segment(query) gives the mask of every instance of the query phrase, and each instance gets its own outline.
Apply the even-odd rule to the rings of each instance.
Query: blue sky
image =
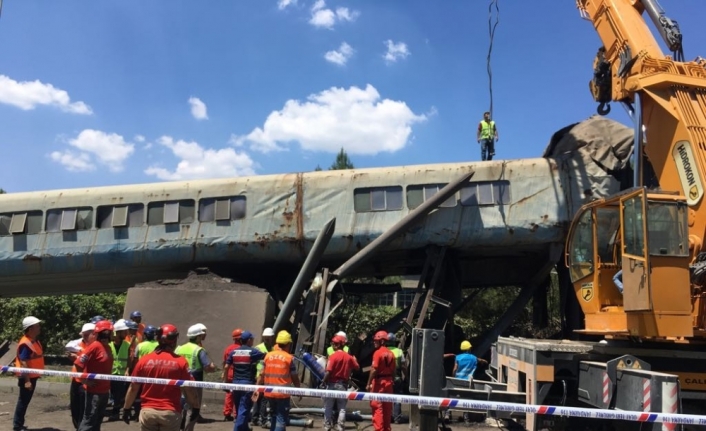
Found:
[[[0,186],[9,192],[312,170],[318,165],[327,168],[343,145],[357,167],[370,167],[479,160],[474,128],[489,105],[486,57],[488,46],[488,1],[299,0],[127,1],[65,1],[4,0],[0,28]],[[596,106],[587,89],[599,40],[589,21],[581,20],[573,0],[499,0],[500,12],[493,53],[494,115],[500,135],[496,159],[539,157],[553,131],[594,114]],[[661,0],[669,16],[678,21],[684,34],[686,59],[706,54],[699,44],[706,40],[703,0]],[[627,124],[627,117],[616,104],[611,117]]]

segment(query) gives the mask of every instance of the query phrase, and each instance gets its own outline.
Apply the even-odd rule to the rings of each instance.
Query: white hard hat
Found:
[[[262,335],[263,337],[268,336],[274,336],[275,334],[273,328],[272,328],[269,327],[264,329]]]
[[[190,337],[194,337],[205,334],[206,332],[206,327],[202,324],[198,323],[189,327],[187,331],[187,336]]]
[[[87,323],[83,325],[79,335],[81,335],[86,332],[93,331],[95,330],[95,324],[91,323]]]
[[[126,319],[120,319],[114,323],[114,331],[118,331],[127,330],[129,329],[125,320]]]
[[[23,330],[25,330],[32,326],[41,322],[42,321],[33,316],[28,316],[23,319],[22,324]]]
[[[342,331],[340,331],[335,334],[336,336],[340,336],[344,338],[347,342],[347,339],[348,341],[346,333]]]

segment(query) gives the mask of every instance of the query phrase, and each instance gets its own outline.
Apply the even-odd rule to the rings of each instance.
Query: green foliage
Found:
[[[334,170],[353,169],[354,166],[347,154],[345,150],[342,147],[339,153],[338,153],[334,162],[329,168],[329,170]]]
[[[398,313],[401,310],[390,306],[380,306],[363,303],[357,304],[350,302],[341,308],[340,311],[334,314],[328,327],[328,338],[332,337],[335,332],[342,330],[348,334],[349,340],[361,333],[368,333],[377,329]]]
[[[314,171],[322,171],[322,167],[321,169],[320,165],[317,164],[316,169],[315,167]]]
[[[122,317],[126,294],[107,293],[91,295],[71,295],[44,297],[18,298],[10,298],[0,299],[0,340],[8,339],[16,342],[22,335],[22,328],[21,323],[23,318],[31,315],[43,320],[41,338],[46,354],[62,354],[66,343],[71,340],[79,338],[78,334],[83,324],[89,321],[92,316],[100,315],[113,320]]]
[[[4,189],[0,188],[0,194],[5,194],[6,192]]]

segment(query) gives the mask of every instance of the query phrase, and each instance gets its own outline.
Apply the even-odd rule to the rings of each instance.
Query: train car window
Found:
[[[180,200],[178,201],[154,202],[148,204],[148,208],[147,221],[148,225],[157,225],[173,223],[188,224],[193,223],[195,214],[195,200]]]
[[[495,181],[491,182],[481,182],[471,183],[461,189],[460,196],[461,205],[466,206],[481,206],[506,205],[510,203],[510,185],[509,181]]]
[[[401,186],[391,186],[387,187],[361,188],[354,190],[354,208],[356,212],[364,212],[387,211],[401,210],[403,199]]]
[[[45,229],[48,232],[56,232],[76,230],[90,230],[93,226],[93,209],[89,207],[83,208],[72,208],[47,210]]]
[[[411,185],[407,186],[407,204],[410,209],[417,208],[423,202],[429,199],[447,184],[426,184],[424,185]],[[455,193],[445,201],[441,203],[440,207],[450,208],[457,206],[457,197]]]
[[[118,227],[139,227],[144,225],[144,204],[128,204],[130,205],[108,206],[101,206],[97,208],[97,219],[96,223],[99,229],[113,228]]]
[[[246,196],[234,196],[232,197],[206,198],[199,201],[199,222],[205,222],[235,220],[243,219],[246,215]]]
[[[6,236],[22,234],[36,234],[40,232],[42,228],[43,214],[41,211],[28,211],[28,212],[0,214],[0,236]]]

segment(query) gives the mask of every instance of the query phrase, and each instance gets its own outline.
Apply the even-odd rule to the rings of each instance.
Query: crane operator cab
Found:
[[[574,289],[585,316],[585,329],[580,332],[595,334],[652,338],[680,338],[693,336],[693,323],[689,265],[690,261],[686,200],[679,195],[648,191],[639,186],[608,198],[597,200],[582,207],[574,218],[566,245],[566,263],[569,268]],[[623,291],[621,293],[613,278],[621,270]]]

